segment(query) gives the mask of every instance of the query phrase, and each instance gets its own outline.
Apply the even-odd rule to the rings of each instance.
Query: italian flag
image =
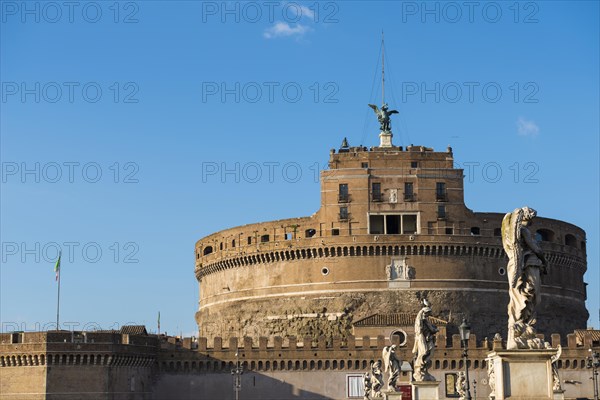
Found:
[[[59,256],[56,262],[54,269],[56,276],[56,281],[58,281],[60,276],[60,268],[61,256],[61,252],[59,252]]]

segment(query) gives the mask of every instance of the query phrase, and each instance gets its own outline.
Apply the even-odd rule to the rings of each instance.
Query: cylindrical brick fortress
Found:
[[[321,209],[312,216],[253,224],[225,230],[207,236],[196,243],[196,277],[200,284],[199,309],[196,315],[200,335],[210,338],[217,336],[343,336],[352,333],[353,322],[370,315],[418,311],[424,296],[431,302],[434,315],[449,321],[448,334],[455,333],[463,317],[468,318],[477,337],[492,337],[497,332],[506,335],[508,292],[506,269],[507,258],[502,247],[500,228],[504,213],[475,213],[464,205],[462,169],[453,169],[453,151],[435,152],[419,145],[406,148],[343,148],[336,152],[332,150],[328,170],[321,173]],[[539,216],[532,227],[550,264],[549,274],[543,277],[542,302],[538,310],[538,332],[566,334],[585,327],[588,315],[585,305],[586,285],[583,279],[586,270],[585,231],[571,224]]]

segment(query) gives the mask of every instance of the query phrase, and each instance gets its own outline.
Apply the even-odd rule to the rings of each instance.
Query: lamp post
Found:
[[[594,388],[594,400],[598,400],[598,369],[600,366],[600,355],[598,352],[594,351],[590,347],[589,351],[590,355],[586,358],[587,362],[587,368],[592,369],[593,374],[592,376]]]
[[[239,400],[239,394],[241,390],[241,376],[243,373],[243,367],[240,366],[239,355],[237,351],[235,355],[236,357],[236,367],[231,370],[231,374],[233,375],[234,379],[233,387],[234,391],[235,399]]]
[[[468,366],[468,343],[470,335],[470,331],[471,327],[464,318],[462,323],[459,327],[460,336],[461,338],[461,342],[463,349],[463,355],[465,367],[466,389],[465,387],[466,395],[465,400],[472,400],[470,392],[470,388]]]

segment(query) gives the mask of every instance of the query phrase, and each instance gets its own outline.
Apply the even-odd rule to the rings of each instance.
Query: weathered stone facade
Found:
[[[463,170],[454,168],[452,148],[440,153],[419,145],[406,148],[344,148],[331,152],[328,170],[321,172],[321,207],[313,216],[246,225],[218,232],[196,242],[196,276],[199,282],[200,304],[196,317],[200,334],[207,337],[252,336],[345,336],[351,333],[352,322],[375,313],[418,312],[420,298],[427,296],[436,315],[449,321],[448,332],[455,333],[463,317],[477,321],[472,328],[480,337],[506,333],[507,280],[505,271],[507,259],[502,246],[500,230],[503,213],[477,213],[465,207],[463,191]],[[588,313],[585,307],[586,289],[583,278],[586,270],[585,232],[572,224],[538,216],[534,227],[550,265],[551,273],[543,278],[542,301],[537,325],[539,332],[557,332],[564,335],[586,326]]]
[[[30,332],[0,335],[0,399],[18,399],[151,400],[234,399],[231,370],[238,364],[244,369],[241,398],[262,400],[303,399],[348,399],[349,378],[361,377],[372,361],[381,359],[383,346],[389,345],[389,338],[381,335],[374,337],[318,338],[275,337],[214,339],[200,338],[181,338],[141,334],[137,335],[115,333],[62,331],[58,332]],[[582,330],[564,337],[554,333],[549,339],[553,347],[562,344],[564,350],[557,364],[566,399],[592,398],[591,370],[585,366],[589,348],[600,350],[597,331]],[[447,338],[439,334],[430,373],[441,381],[440,398],[451,398],[444,386],[446,374],[455,374],[465,368],[458,334]],[[477,398],[487,398],[489,391],[486,358],[490,351],[501,349],[505,342],[478,338],[472,335],[469,342],[469,368],[471,379],[477,380]],[[403,361],[410,362],[413,336],[409,335],[406,342],[399,347],[398,354]],[[410,371],[400,374],[398,385],[406,387],[410,384]]]

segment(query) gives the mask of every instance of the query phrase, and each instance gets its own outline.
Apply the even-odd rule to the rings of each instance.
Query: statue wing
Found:
[[[516,209],[512,213],[508,213],[503,217],[501,232],[502,230],[502,241],[504,249],[510,259],[507,268],[507,275],[508,273],[510,287],[514,288],[518,279],[522,273],[522,250],[520,247],[518,230],[521,228],[518,216],[520,209]]]
[[[367,105],[373,109],[375,113],[378,113],[379,109],[378,106],[371,104],[369,104]]]
[[[390,366],[390,348],[389,346],[385,346],[383,349],[382,355],[384,366],[384,372],[386,372],[389,370]]]
[[[389,112],[388,110],[388,115],[397,114],[398,114],[400,113],[396,110],[390,110]]]

